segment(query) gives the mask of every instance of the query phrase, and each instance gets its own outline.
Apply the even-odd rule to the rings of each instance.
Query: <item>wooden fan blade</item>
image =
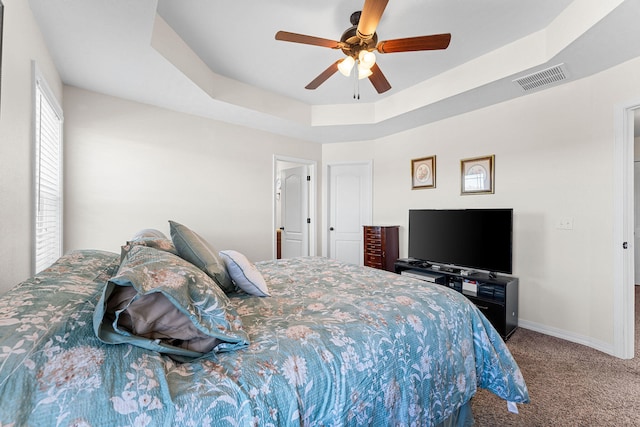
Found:
[[[305,89],[314,90],[327,80],[331,76],[338,71],[338,65],[342,60],[341,58],[331,65],[319,75],[305,87]]]
[[[433,50],[446,49],[449,45],[451,38],[451,34],[447,33],[442,34],[414,37],[382,41],[377,44],[376,48],[378,52],[383,53],[405,52],[412,51]]]
[[[376,63],[375,63],[371,69],[372,73],[368,78],[376,90],[379,94],[383,93],[392,88],[390,84]]]
[[[389,0],[365,0],[365,2],[361,14],[357,29],[357,35],[361,38],[367,40],[373,37],[379,22]]]
[[[278,31],[275,36],[275,39],[278,40],[291,42],[318,46],[331,48],[336,49],[340,47],[340,42],[328,39],[283,31]]]

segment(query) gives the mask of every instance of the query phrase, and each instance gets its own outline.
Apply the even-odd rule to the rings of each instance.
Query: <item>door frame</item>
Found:
[[[640,108],[640,99],[616,106],[615,113],[614,170],[614,234],[613,249],[614,261],[613,265],[614,283],[613,318],[614,334],[614,355],[619,358],[630,359],[634,357],[635,312],[634,267],[634,120],[634,111]],[[628,249],[623,248],[623,242],[627,242]]]
[[[322,256],[328,257],[329,253],[329,226],[328,221],[330,216],[329,193],[329,181],[330,175],[329,171],[332,166],[337,166],[362,165],[367,166],[369,175],[370,189],[369,199],[370,203],[368,219],[370,224],[372,222],[373,214],[373,160],[362,160],[360,161],[338,161],[326,163],[323,168],[322,203],[324,214],[322,217],[321,229],[323,230],[322,234]]]
[[[308,196],[309,204],[309,214],[310,218],[309,231],[309,256],[315,256],[317,252],[316,249],[316,232],[318,224],[318,217],[316,204],[317,196],[317,161],[308,159],[304,159],[280,155],[273,155],[272,188],[271,196],[272,204],[272,259],[276,259],[277,255],[276,228],[278,220],[277,216],[276,193],[276,182],[279,177],[279,173],[278,162],[294,163],[300,165],[307,165],[310,178],[309,192]]]

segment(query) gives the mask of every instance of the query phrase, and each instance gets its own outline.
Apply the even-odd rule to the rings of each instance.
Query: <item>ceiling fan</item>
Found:
[[[316,89],[338,70],[347,77],[355,67],[359,80],[367,76],[378,93],[384,93],[392,87],[375,61],[374,50],[381,54],[402,52],[447,49],[452,35],[448,33],[388,40],[378,42],[376,28],[389,0],[365,0],[362,11],[353,12],[350,19],[352,26],[346,30],[338,41],[284,31],[278,31],[275,36],[276,40],[292,42],[342,50],[346,57],[333,63],[306,86],[305,89]]]

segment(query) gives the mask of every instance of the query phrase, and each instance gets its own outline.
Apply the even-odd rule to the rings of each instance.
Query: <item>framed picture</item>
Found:
[[[412,190],[416,189],[435,188],[436,184],[436,156],[431,156],[418,159],[414,159],[411,161],[412,179]]]
[[[480,157],[461,160],[461,194],[487,194],[494,193],[494,173],[495,155]]]

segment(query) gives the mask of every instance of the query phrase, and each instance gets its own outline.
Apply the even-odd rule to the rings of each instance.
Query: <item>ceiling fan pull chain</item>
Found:
[[[353,81],[353,99],[357,99],[356,97],[358,82],[356,71],[356,66],[354,66],[352,70],[352,75],[354,76]]]
[[[353,98],[359,100],[360,98],[359,86],[359,82],[358,67],[358,60],[356,60],[355,65],[352,72],[354,77],[354,94]]]

